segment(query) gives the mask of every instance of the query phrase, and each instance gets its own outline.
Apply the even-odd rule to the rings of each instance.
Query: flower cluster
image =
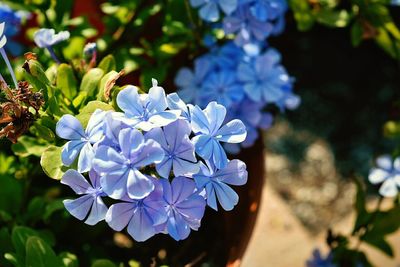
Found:
[[[8,52],[9,52],[14,56],[21,55],[23,48],[21,44],[12,40],[12,38],[20,32],[21,28],[21,23],[24,18],[28,16],[26,12],[20,11],[16,11],[12,10],[9,6],[2,3],[0,3],[0,21],[7,22],[5,29],[5,35],[10,39],[7,44],[6,48]]]
[[[393,160],[390,155],[382,155],[376,159],[376,163],[377,167],[371,169],[369,176],[369,181],[373,184],[378,184],[382,183],[382,184],[379,190],[380,195],[387,197],[394,197],[398,195],[400,184],[400,157],[398,157]]]
[[[238,196],[229,185],[244,185],[247,180],[246,164],[239,160],[228,160],[221,143],[240,143],[246,139],[246,127],[240,120],[234,119],[224,124],[226,113],[225,107],[212,101],[203,110],[199,106],[187,105],[175,93],[167,95],[154,79],[148,94],[140,94],[135,86],[127,86],[117,95],[117,103],[122,112],[96,110],[91,116],[85,130],[78,119],[70,115],[64,115],[57,124],[56,131],[60,137],[68,140],[62,151],[63,165],[70,166],[77,160],[76,170],[72,169],[65,173],[61,182],[71,187],[80,196],[77,200],[64,200],[65,208],[75,217],[90,225],[105,220],[113,230],[120,231],[126,227],[129,234],[137,241],[144,241],[158,233],[167,233],[176,240],[186,239],[191,231],[199,228],[206,204],[218,211],[218,201],[224,210],[231,210],[238,202]],[[102,200],[106,197],[113,199],[113,204],[108,208]],[[90,183],[81,173],[89,173]]]
[[[242,147],[251,147],[258,137],[258,128],[267,129],[271,124],[273,119],[271,114],[263,110],[266,105],[273,104],[283,111],[287,109],[294,109],[299,105],[300,99],[292,92],[293,80],[288,74],[280,62],[281,58],[279,52],[272,48],[268,48],[261,54],[258,49],[251,51],[245,51],[232,42],[228,43],[220,47],[216,47],[209,53],[197,58],[194,62],[194,69],[184,68],[178,71],[175,82],[179,89],[178,93],[184,101],[194,103],[203,108],[209,101],[216,101],[225,106],[229,111],[227,119],[241,119],[246,126],[248,133],[246,140],[242,143]],[[238,151],[238,145],[228,146],[234,149],[230,152]]]
[[[223,21],[223,28],[226,34],[235,34],[235,43],[241,46],[248,43],[260,42],[265,41],[268,36],[280,34],[283,31],[285,23],[284,19],[284,15],[288,8],[286,0],[199,0],[191,0],[190,2],[192,6],[199,9],[199,16],[204,20],[208,22],[217,22],[220,18],[220,10],[226,15]]]

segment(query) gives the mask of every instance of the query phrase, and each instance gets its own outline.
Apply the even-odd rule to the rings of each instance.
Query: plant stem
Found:
[[[1,47],[0,52],[7,66],[7,68],[8,68],[13,80],[15,87],[15,89],[18,89],[18,85],[16,77],[9,60],[5,51],[3,47],[2,49]]]
[[[58,64],[62,63],[60,61],[57,57],[52,47],[51,46],[47,46],[49,47],[46,47],[54,61]]]
[[[197,24],[195,22],[192,15],[192,11],[189,2],[189,0],[184,0],[185,7],[187,12],[188,18],[191,24],[191,28],[194,36],[196,40],[197,40],[200,45],[202,41],[202,40],[199,34],[199,28]]]

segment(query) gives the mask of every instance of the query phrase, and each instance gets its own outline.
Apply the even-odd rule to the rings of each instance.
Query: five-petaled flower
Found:
[[[157,85],[157,81],[153,79],[153,85],[148,94],[139,94],[137,88],[133,86],[128,86],[119,93],[117,97],[117,104],[125,114],[126,118],[120,118],[127,124],[133,126],[144,131],[148,131],[156,127],[160,127],[165,126],[176,120],[180,116],[181,110],[166,110],[168,106],[166,96],[164,90]]]
[[[126,194],[133,199],[142,199],[150,194],[154,189],[154,182],[142,173],[139,169],[145,166],[155,163],[159,163],[164,157],[164,152],[160,145],[153,140],[149,140],[145,141],[144,137],[141,132],[136,129],[127,128],[120,131],[118,139],[119,145],[121,152],[112,147],[106,146],[98,146],[95,157],[93,161],[93,167],[101,176],[101,184],[105,193],[112,198],[121,199]]]
[[[218,211],[217,198],[223,209],[229,211],[233,209],[238,202],[239,198],[238,194],[228,185],[244,185],[247,181],[248,174],[247,172],[245,163],[239,160],[231,160],[225,168],[219,170],[215,168],[212,163],[208,162],[208,164],[201,163],[200,172],[193,176],[195,180],[197,187],[200,191],[204,188],[206,192],[206,198],[208,206]]]
[[[204,110],[202,110],[197,106],[193,106],[190,108],[191,118],[191,125],[195,136],[191,139],[195,145],[196,153],[206,160],[211,160],[219,170],[220,169],[226,166],[228,161],[227,156],[220,142],[233,143],[240,143],[246,139],[246,129],[244,124],[239,120],[235,119],[222,126],[226,115],[226,109],[224,106],[220,105],[215,102],[210,102]]]
[[[146,138],[150,140],[154,140],[160,144],[165,153],[163,160],[159,163],[156,164],[156,170],[161,177],[168,178],[172,169],[175,176],[188,175],[199,172],[199,168],[195,154],[195,148],[189,138],[191,131],[189,123],[184,120],[178,120],[162,128],[155,128],[146,134]]]
[[[220,16],[219,8],[226,14],[230,14],[235,10],[237,6],[238,0],[190,0],[190,4],[194,7],[196,8],[200,7],[199,13],[200,17],[205,21],[214,22],[219,20]]]
[[[83,175],[76,171],[71,169],[66,172],[61,179],[61,183],[67,185],[77,194],[82,196],[74,200],[70,200],[68,199],[63,201],[66,209],[75,217],[80,220],[84,220],[87,216],[85,223],[90,225],[94,225],[101,221],[105,218],[107,211],[107,207],[104,203],[101,197],[105,197],[106,195],[103,191],[100,184],[99,175],[93,170],[89,172],[90,184]],[[89,216],[88,216],[89,210],[90,212]]]
[[[62,161],[65,166],[69,166],[74,162],[79,154],[78,163],[77,171],[81,173],[89,171],[91,169],[94,156],[94,150],[93,145],[98,142],[103,138],[103,133],[102,129],[105,112],[98,109],[92,114],[85,131],[79,120],[68,114],[61,117],[56,126],[56,132],[59,137],[69,140],[65,145],[62,151]]]
[[[382,196],[387,197],[396,197],[399,191],[398,187],[400,186],[400,157],[398,157],[393,160],[390,155],[384,155],[376,158],[376,165],[378,166],[370,170],[369,177],[369,181],[373,184],[377,184],[382,183],[381,188],[380,186],[379,192]]]

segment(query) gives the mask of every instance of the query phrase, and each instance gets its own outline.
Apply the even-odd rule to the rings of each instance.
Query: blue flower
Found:
[[[331,253],[328,254],[326,258],[323,257],[318,249],[315,249],[313,252],[313,258],[309,260],[307,260],[306,265],[308,267],[337,267],[337,265],[333,263],[333,254]]]
[[[114,204],[110,206],[105,219],[111,228],[117,231],[121,231],[127,226],[128,233],[137,241],[144,241],[148,239],[159,232],[157,226],[165,223],[168,217],[165,208],[166,204],[164,200],[162,186],[158,180],[150,177],[155,185],[155,189],[146,198],[139,200],[133,200],[126,196],[122,199],[124,202]]]
[[[235,71],[223,69],[224,70],[213,72],[204,80],[202,90],[201,99],[201,103],[208,103],[211,101],[215,101],[229,108],[232,103],[241,101],[244,95],[244,91],[241,83],[237,79]]]
[[[39,48],[46,48],[55,62],[60,63],[60,62],[55,53],[52,47],[57,44],[70,38],[70,33],[67,31],[62,31],[56,34],[54,29],[51,29],[43,28],[41,29],[40,29],[34,33],[34,41]]]
[[[117,97],[117,104],[124,112],[127,118],[122,120],[127,124],[146,131],[152,130],[152,128],[165,126],[178,119],[181,112],[180,110],[166,110],[168,106],[166,96],[163,88],[159,87],[156,80],[153,79],[153,87],[150,89],[148,94],[143,94],[139,95],[137,87],[132,86],[128,86],[119,93]]]
[[[387,197],[396,197],[399,191],[398,188],[400,185],[400,156],[393,160],[389,155],[384,155],[376,158],[376,165],[378,166],[370,170],[369,177],[369,181],[373,184],[377,184],[382,183],[381,188],[380,186],[379,192],[382,196]]]
[[[263,41],[270,35],[273,30],[273,24],[268,21],[263,22],[254,17],[254,16],[251,12],[249,5],[242,5],[230,16],[224,18],[223,23],[223,27],[226,34],[236,34],[235,41],[236,45],[242,46],[248,43],[256,41]]]
[[[133,199],[142,199],[150,194],[154,189],[154,183],[138,169],[154,163],[160,163],[164,157],[164,152],[160,145],[153,140],[145,140],[141,132],[136,129],[127,128],[119,132],[118,140],[121,153],[112,147],[106,146],[99,146],[96,151],[95,157],[93,161],[93,167],[101,176],[101,184],[105,193],[112,198],[116,199],[120,199],[126,195]]]
[[[239,196],[237,194],[229,185],[244,185],[247,181],[248,174],[247,172],[245,163],[239,160],[231,160],[225,168],[218,170],[210,163],[207,164],[201,163],[200,172],[197,174],[193,175],[198,189],[200,190],[205,189],[206,193],[206,198],[208,206],[218,211],[217,199],[224,210],[228,211],[232,210],[239,200]]]
[[[92,165],[92,161],[94,157],[94,150],[93,145],[101,140],[103,136],[103,120],[106,113],[98,109],[91,116],[85,132],[80,122],[74,117],[68,114],[61,117],[56,126],[56,132],[58,136],[64,139],[71,140],[66,143],[62,151],[62,161],[64,165],[69,166],[74,162],[79,154],[77,171],[81,173],[91,170]]]
[[[155,141],[159,143],[163,149],[165,154],[163,160],[159,163],[156,164],[156,170],[161,177],[168,178],[172,169],[175,176],[188,175],[199,172],[199,169],[195,155],[195,149],[189,138],[191,131],[189,123],[184,120],[178,120],[161,129],[162,128],[154,128],[146,134],[146,139]]]
[[[259,20],[264,22],[267,21],[271,21],[276,20],[280,18],[282,18],[288,7],[287,6],[287,2],[284,0],[253,0],[251,5],[250,10],[253,16]]]
[[[88,56],[86,57],[91,57],[93,54],[97,52],[97,44],[93,42],[91,42],[86,44],[83,50],[84,55]]]
[[[179,70],[177,74],[175,79],[175,83],[179,89],[178,93],[181,98],[186,102],[190,102],[197,103],[199,102],[199,97],[202,91],[201,88],[202,83],[209,72],[210,68],[210,61],[206,58],[199,58],[194,61],[194,71],[192,71],[188,68],[183,68]]]
[[[232,120],[222,127],[226,114],[226,109],[224,106],[220,105],[215,102],[210,102],[204,110],[202,110],[197,106],[191,107],[190,111],[191,115],[191,123],[192,129],[196,136],[192,138],[192,141],[195,145],[196,153],[206,160],[210,160],[214,163],[216,167],[220,169],[226,166],[228,160],[225,151],[219,142],[235,143],[239,143],[245,140],[246,136],[246,129],[244,124],[239,120]]]
[[[0,3],[0,21],[7,22],[7,24],[5,28],[5,35],[10,39],[7,45],[6,46],[7,51],[11,53],[14,56],[20,55],[22,52],[23,47],[17,42],[13,41],[12,38],[13,37],[20,33],[21,27],[21,22],[23,18],[28,16],[29,15],[25,12],[12,10],[9,6]]]
[[[47,48],[66,40],[70,38],[70,33],[67,31],[62,31],[56,34],[54,29],[51,29],[43,28],[41,29],[40,29],[34,33],[34,40],[36,44],[39,48]]]
[[[166,209],[168,217],[165,227],[171,237],[178,241],[181,240],[186,239],[190,233],[191,229],[196,230],[200,227],[201,221],[204,214],[206,204],[204,198],[197,193],[194,181],[184,177],[177,177],[172,180],[171,184],[167,179],[162,179],[161,182],[163,186],[164,195],[164,199],[166,203]]]
[[[257,57],[252,62],[240,64],[238,68],[238,77],[244,84],[244,90],[249,98],[254,101],[264,101],[267,103],[280,103],[281,101],[286,99],[286,89],[292,82],[292,81],[284,68],[279,64],[280,60],[280,54],[274,49],[268,49],[267,52]]]
[[[237,0],[190,0],[190,4],[194,7],[196,8],[200,7],[199,14],[202,19],[206,21],[213,22],[218,21],[220,17],[219,7],[225,14],[230,15],[237,7]]]
[[[101,221],[105,218],[107,211],[107,207],[104,203],[101,197],[106,196],[103,191],[101,187],[98,174],[92,170],[89,173],[90,183],[86,180],[84,176],[78,172],[74,170],[69,170],[62,176],[61,183],[69,186],[77,194],[82,196],[74,200],[70,200],[68,199],[63,201],[65,207],[69,212],[73,216],[80,220],[84,220],[87,216],[85,223],[89,225],[94,225]]]

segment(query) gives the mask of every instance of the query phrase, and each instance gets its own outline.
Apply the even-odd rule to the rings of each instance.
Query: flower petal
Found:
[[[135,199],[142,199],[149,195],[155,188],[155,186],[151,179],[141,173],[140,171],[136,170],[130,170],[129,173],[127,180],[127,192],[130,198]]]
[[[81,151],[78,160],[78,166],[77,170],[82,173],[87,172],[92,168],[92,164],[95,154],[94,150],[92,146],[89,142],[86,142]]]
[[[102,197],[97,196],[94,201],[89,215],[85,222],[86,224],[90,225],[94,225],[103,220],[104,220],[107,213],[107,206],[106,206],[101,198]]]
[[[67,142],[63,148],[61,156],[63,164],[66,166],[70,166],[75,160],[76,158],[79,154],[85,144],[85,142],[78,140],[80,141],[71,141]]]
[[[134,203],[117,203],[112,205],[111,205],[106,215],[105,219],[109,226],[116,231],[120,231],[126,227],[131,219],[133,215],[134,210],[136,206]]]
[[[137,208],[133,215],[131,220],[129,223],[127,230],[130,235],[137,241],[141,242],[145,241],[157,233],[153,225],[153,221],[143,208]]]
[[[117,97],[117,101],[118,107],[119,107],[125,112],[128,117],[133,117],[140,116],[142,115],[144,111],[138,92],[138,88],[134,86],[128,86],[121,91],[120,91]]]
[[[63,115],[56,125],[56,132],[58,136],[64,139],[70,140],[74,140],[78,139],[85,138],[85,134],[82,126],[80,122],[74,116],[67,114]]]
[[[75,170],[70,169],[66,171],[61,180],[61,183],[69,186],[75,193],[79,194],[83,194],[87,193],[89,189],[93,188],[86,179],[83,175]]]
[[[111,172],[120,170],[125,164],[126,159],[119,153],[117,151],[110,147],[105,146],[101,146],[97,148],[94,160],[93,161],[93,168],[99,173],[109,173]]]
[[[396,182],[394,179],[386,179],[381,186],[379,190],[379,192],[382,196],[387,197],[393,197],[397,196],[398,192],[398,190]]]
[[[231,143],[238,143],[243,142],[246,138],[247,133],[246,131],[246,127],[243,123],[243,122],[237,119],[236,119],[229,122],[216,132],[215,138],[219,141]]]
[[[223,169],[219,170],[213,175],[213,179],[216,179],[217,181],[233,185],[238,185],[238,186],[246,184],[248,176],[248,173],[246,169],[246,164],[242,161],[236,159],[231,161],[230,161],[227,166]]]
[[[389,177],[390,173],[382,169],[376,168],[372,168],[370,172],[368,178],[371,183],[374,184],[382,183],[383,181]]]
[[[115,171],[110,173],[106,173],[101,177],[100,181],[103,191],[110,197],[116,199],[121,199],[126,195],[127,191],[127,182],[130,171],[126,167],[119,170],[120,171]]]
[[[131,159],[131,163],[136,167],[143,167],[153,163],[158,163],[162,161],[164,157],[164,151],[160,145],[156,141],[152,140],[147,140],[142,146],[142,147],[133,153]]]
[[[65,207],[68,211],[69,213],[75,217],[80,220],[83,220],[87,215],[94,201],[94,200],[93,196],[89,195],[85,195],[73,200],[64,200],[63,202]]]

